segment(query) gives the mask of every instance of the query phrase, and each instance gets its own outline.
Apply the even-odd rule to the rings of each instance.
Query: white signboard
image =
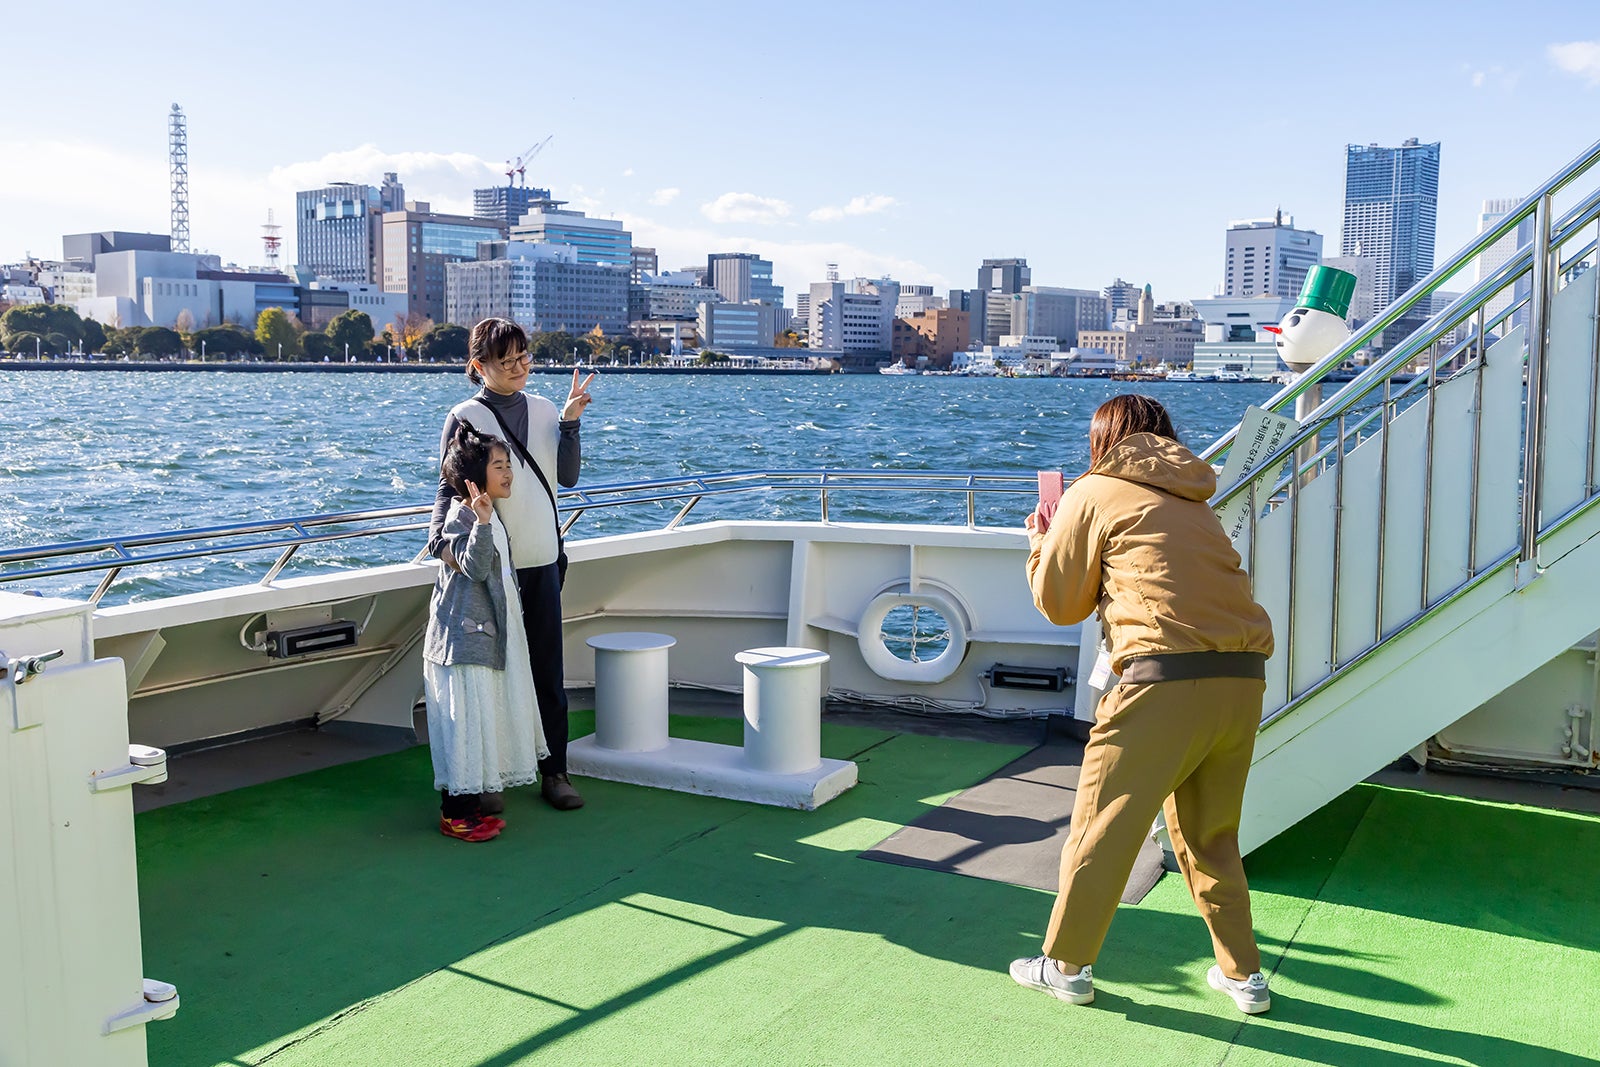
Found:
[[[1242,417],[1238,431],[1218,480],[1219,492],[1232,486],[1241,478],[1259,468],[1262,462],[1298,430],[1299,425],[1293,418],[1251,405]],[[1236,542],[1248,531],[1250,519],[1250,500],[1247,489],[1216,512],[1229,539]],[[1271,475],[1260,484],[1269,487],[1284,475],[1290,458],[1286,455],[1276,465]],[[1264,505],[1266,500],[1258,498],[1258,504]]]

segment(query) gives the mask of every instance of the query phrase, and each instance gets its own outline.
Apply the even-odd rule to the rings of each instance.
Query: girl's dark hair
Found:
[[[487,468],[495,451],[505,452],[509,457],[509,448],[500,437],[481,433],[464,421],[459,426],[448,447],[441,466],[443,477],[463,500],[470,496],[465,482],[471,481],[482,490],[487,480]]]
[[[1090,467],[1096,467],[1114,447],[1128,436],[1140,433],[1149,433],[1177,441],[1177,435],[1167,411],[1159,402],[1147,396],[1135,394],[1124,394],[1111,398],[1100,405],[1093,416],[1090,431]]]
[[[467,375],[474,384],[482,385],[483,377],[472,367],[472,362],[487,363],[500,363],[512,355],[526,351],[528,346],[526,332],[517,323],[501,318],[487,318],[477,323],[470,331]]]

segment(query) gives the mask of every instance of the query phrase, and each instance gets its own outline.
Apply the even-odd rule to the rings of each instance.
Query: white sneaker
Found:
[[[1021,985],[1047,992],[1058,999],[1069,1003],[1083,1005],[1092,1003],[1094,997],[1091,966],[1084,966],[1077,975],[1067,976],[1060,971],[1054,959],[1043,955],[1013,961],[1009,968],[1011,977]]]
[[[1271,1001],[1266,978],[1261,972],[1252,973],[1246,980],[1235,980],[1224,976],[1219,966],[1214,965],[1208,970],[1207,979],[1211,987],[1229,994],[1242,1012],[1253,1015],[1266,1012],[1270,1007]]]

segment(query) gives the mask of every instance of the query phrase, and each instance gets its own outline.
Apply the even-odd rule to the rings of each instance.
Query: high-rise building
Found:
[[[510,226],[518,223],[523,216],[538,204],[550,200],[550,190],[535,187],[506,185],[474,190],[474,216],[503,222]]]
[[[654,275],[659,274],[659,263],[656,248],[634,246],[631,251],[631,272],[630,279],[632,283],[637,284],[641,283],[645,274]]]
[[[510,228],[510,239],[527,243],[553,243],[570,245],[575,249],[579,261],[632,270],[632,239],[619,220],[591,218],[581,211],[561,209],[564,202],[545,199],[537,202]]]
[[[385,213],[382,217],[381,259],[384,292],[406,294],[410,311],[420,313],[437,322],[446,321],[446,265],[479,259],[479,243],[506,239],[506,224],[489,219],[433,213],[427,202],[407,202],[402,210]]]
[[[321,277],[344,282],[372,283],[382,281],[382,215],[404,209],[404,189],[394,172],[387,172],[381,186],[342,182],[296,193],[296,263]]]
[[[1397,147],[1348,145],[1341,256],[1362,255],[1374,261],[1375,302],[1380,309],[1386,307],[1434,269],[1440,151],[1440,143],[1422,144],[1412,137]],[[1430,315],[1429,301],[1424,301],[1389,330],[1386,344],[1403,337]]]
[[[1109,323],[1106,298],[1096,291],[1027,285],[1019,293],[1011,295],[1008,319],[1010,336],[1053,337],[1064,349],[1076,346],[1080,330],[1105,330]]]
[[[811,283],[809,298],[808,341],[810,348],[848,353],[887,354],[892,350],[894,313],[899,293],[898,284],[888,279],[876,280],[854,279],[850,281]]]
[[[1475,281],[1481,281],[1490,276],[1524,244],[1531,242],[1533,235],[1533,220],[1531,216],[1518,225],[1514,231],[1505,235],[1482,252],[1477,259]],[[1489,230],[1520,205],[1519,199],[1484,199],[1477,232],[1481,234]],[[1528,282],[1524,279],[1505,290],[1485,306],[1486,321],[1491,321],[1505,311],[1512,301],[1528,292]]]
[[[728,303],[742,303],[755,300],[779,306],[783,304],[783,288],[772,283],[773,267],[771,262],[751,253],[722,253],[709,255],[706,268],[708,283],[719,291]]]
[[[998,345],[1000,336],[1013,333],[1009,319],[1010,301],[1002,298],[1022,291],[1023,287],[1031,284],[1031,270],[1024,258],[1006,258],[1002,259],[984,259],[980,265],[975,292],[984,294],[981,299],[975,296],[966,302],[971,321],[972,336],[988,345]]]
[[[792,325],[795,330],[802,332],[807,332],[809,326],[810,310],[810,304],[811,298],[809,292],[805,293],[797,293],[795,299],[795,308],[792,321]]]
[[[1229,297],[1249,297],[1267,295],[1292,298],[1298,295],[1311,268],[1321,262],[1322,236],[1314,231],[1295,229],[1292,216],[1286,217],[1280,210],[1271,218],[1230,222],[1226,237],[1226,257],[1223,295]]]
[[[547,243],[533,244],[513,241],[494,246],[497,258],[446,264],[448,321],[468,327],[487,317],[507,317],[531,332],[564,331],[575,334],[588,333],[598,326],[607,334],[621,333],[627,326],[628,268],[584,262],[571,246]]]
[[[663,274],[645,274],[639,283],[629,285],[629,321],[696,320],[701,304],[709,302],[720,303],[725,299],[717,290],[699,284],[691,272],[668,272]]]
[[[1118,277],[1102,291],[1108,306],[1108,319],[1113,322],[1121,318],[1130,318],[1136,311],[1139,298],[1142,291],[1140,287]]]
[[[752,301],[743,303],[709,302],[698,305],[697,329],[703,345],[718,348],[769,348],[773,346],[777,330],[777,316],[778,306],[759,301]]]

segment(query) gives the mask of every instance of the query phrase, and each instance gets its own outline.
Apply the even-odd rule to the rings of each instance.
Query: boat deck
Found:
[[[1165,877],[1140,905],[1122,908],[1097,968],[1097,1003],[1078,1009],[1015,986],[1004,971],[1010,958],[1036,953],[1051,897],[1038,890],[860,859],[860,853],[1037,743],[1038,723],[955,724],[888,715],[828,717],[823,754],[859,761],[862,784],[814,813],[587,781],[585,810],[557,814],[528,789],[511,793],[502,838],[474,848],[438,836],[427,749],[416,746],[220,793],[211,752],[178,757],[165,805],[137,815],[146,974],[177,983],[184,1001],[177,1018],[148,1028],[152,1065],[330,1064],[489,1067],[527,1063],[845,1064],[1074,1062],[1108,1064],[1589,1064],[1596,1051],[1592,994],[1600,975],[1600,928],[1592,921],[1600,876],[1600,817],[1364,784],[1249,858],[1257,930],[1273,980],[1273,1012],[1248,1019],[1204,984],[1210,943],[1179,878]],[[710,701],[711,716],[674,716],[674,735],[737,743],[741,726],[729,701]],[[293,738],[271,743],[323,760]],[[574,735],[588,732],[589,714],[573,713]],[[347,757],[369,741],[341,739]]]

